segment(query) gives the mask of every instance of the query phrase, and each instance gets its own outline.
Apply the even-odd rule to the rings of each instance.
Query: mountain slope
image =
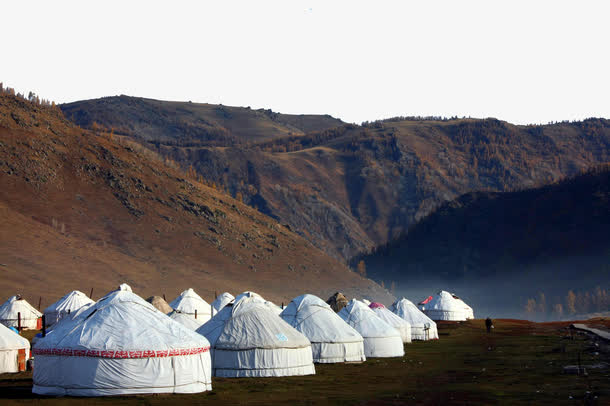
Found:
[[[207,179],[221,186],[235,196],[290,227],[316,245],[342,261],[391,240],[407,230],[409,226],[445,202],[467,192],[480,190],[503,191],[539,186],[578,173],[589,166],[610,161],[610,121],[602,119],[592,119],[576,123],[565,123],[542,126],[517,126],[493,119],[425,120],[399,118],[360,126],[346,125],[304,135],[275,137],[260,142],[238,145],[203,142],[181,146],[158,139],[144,144],[152,150],[177,162],[184,168],[192,166]],[[99,109],[90,113],[93,120],[103,115],[105,126],[115,126],[121,121],[112,115],[112,110]]]
[[[272,219],[218,191],[183,177],[139,145],[119,140],[109,134],[80,129],[64,118],[60,111],[36,105],[11,96],[0,95],[0,224],[0,271],[2,275],[0,290],[4,297],[22,291],[29,299],[43,296],[43,306],[73,288],[88,291],[92,286],[98,295],[124,281],[133,285],[135,291],[144,295],[165,293],[169,299],[187,287],[193,287],[207,298],[212,298],[213,292],[255,290],[274,301],[285,302],[306,290],[324,297],[340,289],[352,295],[378,297],[389,302],[390,295],[369,280],[363,279]]]
[[[125,95],[64,104],[60,106],[65,116],[84,128],[92,128],[94,124],[113,129],[117,132],[139,138],[143,140],[178,145],[230,145],[267,140],[290,135],[302,135],[307,132],[324,130],[342,125],[342,121],[327,115],[292,115],[276,113],[270,110],[245,108],[186,102],[172,102],[126,96]]]

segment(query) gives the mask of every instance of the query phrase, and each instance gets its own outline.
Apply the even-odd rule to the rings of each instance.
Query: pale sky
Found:
[[[493,117],[519,124],[578,119],[594,116],[610,118],[610,1],[516,1],[434,1],[332,1],[228,1],[47,1],[11,0],[0,4],[0,81],[23,92],[31,90],[58,103],[123,94],[160,99],[270,108],[283,113],[326,113],[353,123],[402,115],[424,115]]]

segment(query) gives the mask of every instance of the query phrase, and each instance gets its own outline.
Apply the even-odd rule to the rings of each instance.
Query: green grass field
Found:
[[[577,364],[579,356],[582,364],[596,364],[609,361],[609,354],[595,345],[592,340],[581,334],[571,334],[566,323],[533,323],[515,320],[496,320],[493,334],[486,334],[482,319],[457,324],[445,323],[439,324],[440,341],[416,342],[406,345],[406,354],[403,358],[371,359],[361,364],[316,365],[316,376],[273,378],[213,379],[213,391],[194,395],[160,395],[101,398],[45,398],[31,395],[31,372],[0,375],[0,405],[42,404],[47,405],[161,405],[169,402],[183,405],[232,404],[266,405],[273,404],[337,404],[341,405],[456,404],[610,404],[610,368],[589,369],[587,376],[563,374],[563,366]]]

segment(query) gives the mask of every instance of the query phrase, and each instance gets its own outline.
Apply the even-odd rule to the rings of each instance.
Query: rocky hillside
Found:
[[[538,186],[577,174],[589,166],[610,161],[610,121],[602,119],[538,126],[517,126],[493,119],[430,120],[399,118],[364,125],[345,125],[300,135],[273,136],[266,140],[235,145],[230,142],[199,143],[182,146],[155,136],[153,131],[134,130],[138,139],[155,140],[143,143],[150,149],[177,162],[184,168],[191,166],[209,180],[221,186],[235,197],[273,217],[338,259],[345,260],[357,254],[389,241],[403,233],[414,223],[444,203],[470,191],[504,191]],[[70,104],[72,110],[77,106],[89,115],[89,120],[103,122],[105,126],[119,128],[122,119],[104,108],[89,111],[87,101]],[[243,139],[241,131],[236,128],[229,133],[234,139]],[[152,128],[156,128],[154,122],[146,122]]]
[[[363,279],[273,219],[219,191],[201,184],[166,166],[161,158],[137,144],[104,132],[81,129],[65,118],[59,109],[43,107],[9,95],[0,95],[0,243],[0,294],[4,297],[20,292],[37,303],[39,295],[43,297],[43,307],[74,288],[87,292],[93,287],[97,296],[125,281],[142,295],[165,294],[170,299],[187,287],[192,287],[210,301],[214,292],[254,290],[277,302],[286,302],[298,294],[310,292],[326,297],[340,289],[352,295],[377,297],[389,303],[391,296],[369,280]]]

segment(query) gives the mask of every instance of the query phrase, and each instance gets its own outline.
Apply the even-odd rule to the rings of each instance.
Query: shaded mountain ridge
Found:
[[[450,283],[471,282],[487,279],[534,279],[552,277],[555,285],[562,285],[566,289],[590,287],[607,282],[610,269],[607,264],[610,253],[610,236],[607,229],[610,224],[610,165],[606,164],[591,169],[577,176],[541,187],[511,192],[472,192],[446,203],[411,227],[407,233],[369,253],[353,258],[354,265],[361,260],[365,263],[368,275],[376,280],[396,281],[398,285],[411,283],[415,280],[444,280]]]

